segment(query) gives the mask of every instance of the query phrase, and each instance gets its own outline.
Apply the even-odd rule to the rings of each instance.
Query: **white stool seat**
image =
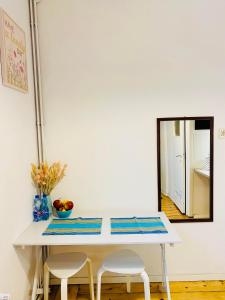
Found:
[[[144,264],[141,258],[134,252],[130,250],[123,250],[116,252],[107,257],[103,263],[102,267],[107,271],[112,272],[124,274],[136,274],[140,273],[145,270],[144,269]]]
[[[150,300],[150,292],[149,279],[148,275],[145,270],[143,261],[141,259],[136,253],[130,250],[121,250],[119,251],[114,253],[107,257],[104,261],[101,267],[98,271],[97,278],[97,300],[101,300],[101,279],[104,272],[107,271],[115,273],[124,274],[129,276],[135,274],[139,274],[144,282],[144,286],[145,300]],[[130,277],[127,282],[127,291],[130,292]]]
[[[62,278],[68,278],[79,272],[81,268],[85,265],[87,259],[87,255],[86,254],[77,252],[78,253],[63,253],[49,256],[46,261],[46,263],[51,273],[55,276],[61,279]]]
[[[49,300],[49,272],[61,280],[61,300],[67,300],[67,288],[68,278],[74,275],[81,270],[82,267],[87,263],[88,267],[90,292],[91,300],[94,300],[94,289],[93,276],[91,260],[83,253],[76,252],[72,253],[65,253],[52,255],[48,257],[44,265],[44,300]]]

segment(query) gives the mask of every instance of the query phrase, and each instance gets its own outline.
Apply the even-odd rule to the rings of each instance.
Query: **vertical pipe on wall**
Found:
[[[35,107],[36,126],[37,142],[38,161],[40,164],[41,159],[40,154],[40,136],[39,125],[40,123],[38,109],[38,96],[37,89],[36,62],[36,58],[34,46],[34,33],[33,22],[34,24],[33,15],[33,7],[32,0],[28,0],[29,6],[30,25],[31,43],[32,55],[33,74],[34,86]]]
[[[38,100],[39,105],[40,125],[41,140],[42,160],[46,159],[45,158],[44,147],[44,129],[43,131],[44,124],[43,105],[42,87],[41,74],[40,55],[39,38],[38,25],[37,6],[37,4],[41,1],[39,0],[34,0],[34,17],[35,23],[34,21],[35,40],[36,49],[37,65],[37,76],[38,88],[39,98],[38,96],[39,102]]]
[[[43,109],[42,100],[41,77],[40,66],[39,43],[38,37],[37,16],[37,11],[36,0],[29,0],[30,28],[31,26],[31,43],[32,49],[33,65],[34,83],[35,105],[36,121],[37,139],[38,157],[38,161],[39,163],[44,161],[44,149],[43,138],[44,134],[43,129]]]
[[[37,15],[35,11],[36,9],[35,0],[28,0],[29,5],[30,25],[31,41],[33,70],[34,86],[35,107],[36,123],[37,143],[38,161],[39,164],[44,161],[43,148],[43,118],[42,103],[39,103],[42,101],[42,97],[39,96],[42,95],[41,91],[40,78],[41,80],[40,71],[39,50],[37,51],[38,42],[37,41],[37,28],[35,24],[37,23]],[[36,300],[41,299],[37,292],[38,288],[42,287],[42,273],[39,266],[39,261],[36,261],[35,273],[34,276],[32,296],[31,299]]]

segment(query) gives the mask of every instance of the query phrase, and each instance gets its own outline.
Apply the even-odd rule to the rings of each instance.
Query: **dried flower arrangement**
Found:
[[[66,163],[62,166],[60,162],[56,162],[49,166],[48,163],[42,163],[38,166],[32,163],[31,176],[34,184],[40,193],[47,195],[50,195],[51,192],[59,182],[65,175],[65,170],[67,167]]]

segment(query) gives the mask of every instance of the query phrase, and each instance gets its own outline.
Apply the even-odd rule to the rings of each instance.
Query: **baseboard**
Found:
[[[169,280],[172,281],[202,281],[221,280],[225,280],[225,273],[220,273],[222,274],[173,274],[169,275]],[[102,282],[105,283],[122,283],[126,282],[126,276],[103,276],[102,278]],[[72,284],[88,284],[88,278],[86,277],[73,277],[69,279],[69,283]],[[162,279],[160,275],[153,275],[149,274],[150,281],[153,282],[161,282]],[[139,276],[132,276],[131,278],[131,282],[142,282],[142,281]],[[50,284],[55,285],[60,283],[59,279],[55,278],[51,278],[50,280]],[[96,278],[94,278],[95,283],[96,282]]]

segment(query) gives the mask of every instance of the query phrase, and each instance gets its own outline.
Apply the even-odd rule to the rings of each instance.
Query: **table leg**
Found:
[[[37,246],[36,248],[35,246],[35,270],[33,284],[32,295],[31,300],[36,300],[38,296],[39,295],[43,293],[42,289],[41,291],[42,285],[42,280],[41,276],[42,272],[42,251],[41,247]]]
[[[170,289],[168,277],[167,272],[166,258],[165,251],[165,244],[160,244],[161,248],[162,265],[162,272],[163,286],[166,290],[167,294],[167,299],[170,300],[171,300]]]
[[[37,300],[40,295],[43,295],[43,281],[44,283],[43,276],[43,266],[45,261],[48,256],[48,251],[49,251],[47,246],[36,246],[35,251],[35,270],[33,284],[32,295],[31,300]]]
[[[46,260],[49,255],[49,247],[47,246],[42,246],[42,256],[43,266]]]

